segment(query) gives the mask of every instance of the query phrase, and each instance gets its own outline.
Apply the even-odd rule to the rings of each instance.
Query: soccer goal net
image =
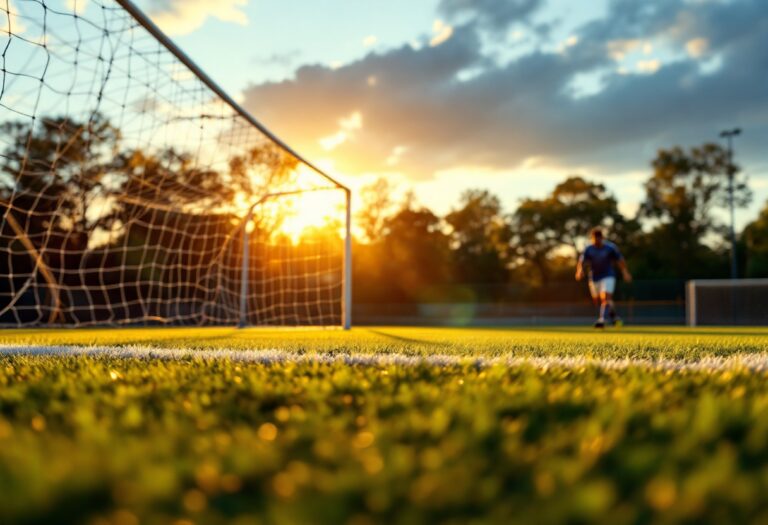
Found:
[[[687,321],[689,326],[724,325],[768,325],[768,279],[753,279],[725,280],[694,280],[688,282],[686,295]]]
[[[299,156],[256,121],[205,74],[130,2],[121,0],[0,0],[0,326],[131,324],[350,325],[350,283],[349,190]]]

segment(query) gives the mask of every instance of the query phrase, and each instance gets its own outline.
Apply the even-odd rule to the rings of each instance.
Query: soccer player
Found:
[[[616,313],[613,301],[613,295],[615,290],[616,278],[615,265],[619,268],[625,281],[631,283],[632,277],[628,270],[624,259],[616,245],[604,239],[603,231],[599,228],[594,228],[591,232],[592,244],[587,247],[580,257],[576,269],[576,280],[580,281],[584,276],[585,266],[589,266],[589,287],[594,303],[600,306],[599,318],[595,324],[595,328],[604,328],[607,314],[615,326],[621,326],[623,323]]]

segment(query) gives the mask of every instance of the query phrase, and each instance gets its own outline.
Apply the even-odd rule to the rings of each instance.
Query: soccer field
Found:
[[[225,523],[523,523],[768,522],[768,329],[628,328],[603,332],[576,328],[526,329],[446,329],[381,327],[341,330],[289,330],[209,328],[54,330],[16,330],[0,332],[0,523],[210,524]]]

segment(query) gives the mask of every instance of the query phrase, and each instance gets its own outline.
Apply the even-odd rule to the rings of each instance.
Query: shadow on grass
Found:
[[[373,334],[389,339],[403,343],[424,345],[428,346],[441,347],[446,346],[444,343],[407,337],[397,335],[385,332],[385,331],[370,328],[366,330]]]
[[[239,331],[236,327],[222,331],[220,327],[214,327],[218,332],[214,335],[207,335],[203,329],[197,333],[183,332],[192,327],[105,327],[103,328],[86,328],[81,331],[76,329],[47,328],[31,329],[10,329],[3,331],[0,335],[0,339],[5,343],[27,344],[119,346],[142,345],[172,346],[176,343],[180,346],[188,346],[200,342],[202,346],[220,340],[233,339]]]

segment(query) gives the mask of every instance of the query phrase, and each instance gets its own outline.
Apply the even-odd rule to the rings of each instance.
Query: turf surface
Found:
[[[627,329],[602,333],[578,329],[485,330],[377,328],[351,331],[216,329],[15,330],[0,332],[0,343],[5,349],[46,345],[112,345],[221,352],[224,358],[151,359],[143,357],[0,354],[0,523],[199,523],[526,523],[767,522],[768,514],[768,373],[738,365],[672,369],[652,366],[654,362],[708,363],[708,359],[764,356],[768,351],[768,329]],[[350,364],[349,360],[316,358],[329,355],[381,354],[417,357],[406,364],[382,359]],[[252,362],[227,358],[226,350],[280,352],[280,360]],[[600,366],[606,359],[631,359],[621,369]],[[425,358],[436,355],[453,357],[435,362]],[[576,363],[562,357],[587,357]]]
[[[195,328],[156,328],[33,330],[0,330],[0,344],[43,345],[144,345],[169,348],[208,349],[240,349],[253,350],[276,349],[299,352],[402,353],[413,355],[453,355],[471,357],[486,356],[573,355],[603,358],[666,358],[695,359],[706,356],[768,351],[768,328],[724,328],[638,327],[597,331],[591,328],[496,329],[426,328],[404,328],[381,327],[355,329],[349,332],[338,330],[271,329]]]

